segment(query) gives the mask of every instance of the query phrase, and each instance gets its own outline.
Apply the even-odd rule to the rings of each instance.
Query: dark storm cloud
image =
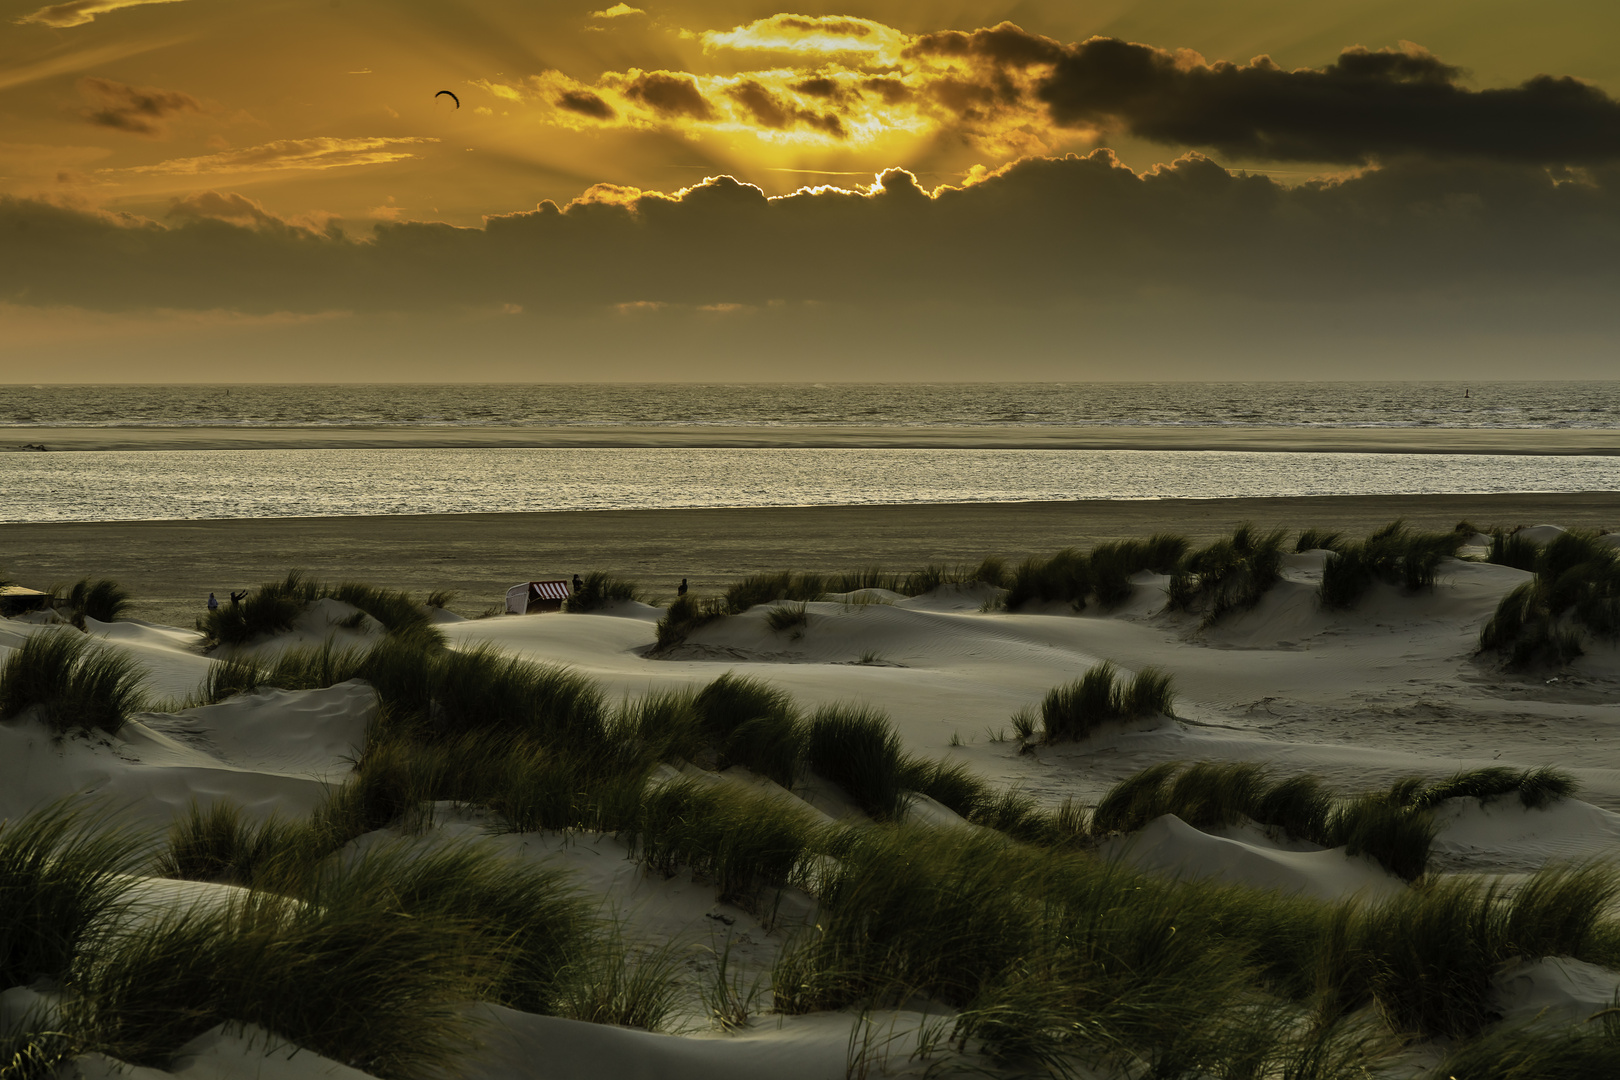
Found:
[[[417,311],[515,305],[530,313],[627,305],[844,304],[881,315],[895,305],[1040,308],[1174,293],[1215,302],[1226,296],[1273,304],[1327,304],[1344,311],[1382,303],[1433,303],[1438,311],[1458,296],[1511,308],[1529,294],[1608,297],[1620,283],[1620,168],[1557,171],[1503,164],[1406,162],[1351,179],[1286,188],[1264,177],[1236,175],[1196,155],[1138,176],[1102,150],[1088,156],[1024,160],[970,185],[925,193],[910,174],[891,170],[871,192],[819,189],[772,201],[755,187],[721,176],[674,196],[604,188],[572,204],[490,218],[482,230],[419,222],[382,224],[368,241],[339,230],[279,226],[250,199],[215,192],[176,202],[171,225],[122,221],[32,201],[0,200],[0,301],[108,309],[226,309],[250,312]]]
[[[612,120],[616,114],[612,106],[595,93],[581,90],[569,90],[558,96],[557,103],[561,108],[600,120]]]
[[[692,77],[684,74],[657,71],[640,74],[625,85],[623,92],[628,98],[637,101],[662,114],[684,116],[702,120],[710,119],[713,115],[713,108],[705,98]]]
[[[760,126],[771,129],[780,130],[802,125],[841,138],[847,134],[839,117],[833,113],[819,114],[784,101],[755,80],[744,80],[729,90],[728,94],[743,107]]]
[[[149,88],[140,88],[97,77],[87,77],[79,80],[78,85],[81,95],[91,104],[85,115],[92,124],[143,135],[157,135],[162,133],[162,120],[177,113],[201,111],[201,105],[195,98],[180,92]]]
[[[1620,104],[1597,88],[1568,77],[1538,76],[1515,88],[1471,90],[1460,84],[1461,72],[1421,49],[1345,50],[1334,64],[1318,69],[1284,70],[1263,56],[1241,66],[1105,37],[1067,47],[1035,89],[1057,125],[1120,130],[1165,144],[1212,147],[1226,154],[1253,159],[1356,163],[1400,155],[1459,156],[1539,163],[1589,163],[1620,159]]]

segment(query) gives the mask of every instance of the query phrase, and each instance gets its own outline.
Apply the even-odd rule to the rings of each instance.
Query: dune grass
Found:
[[[718,897],[765,916],[774,909],[776,895],[785,887],[809,887],[818,826],[807,806],[784,795],[751,792],[708,783],[684,781],[659,785],[646,794],[634,825],[620,835],[648,867],[669,877],[682,868],[714,885]]]
[[[1296,540],[1294,551],[1300,553],[1320,549],[1335,551],[1342,545],[1343,536],[1342,532],[1312,527],[1301,531]]]
[[[1078,548],[1066,548],[1045,559],[1029,557],[1016,564],[1010,572],[1004,604],[1008,610],[1015,611],[1032,602],[1046,603],[1065,602],[1077,609],[1084,609],[1091,586],[1090,565],[1085,555]]]
[[[1079,679],[1049,691],[1040,707],[1043,741],[1050,743],[1085,738],[1100,725],[1113,721],[1160,715],[1173,717],[1174,696],[1172,677],[1154,668],[1143,668],[1127,683],[1121,683],[1112,663],[1104,661],[1087,670]]]
[[[1251,763],[1162,763],[1133,774],[1107,791],[1093,812],[1090,829],[1095,838],[1134,832],[1161,815],[1173,814],[1197,828],[1212,828],[1250,821],[1285,831],[1288,835],[1327,847],[1345,847],[1350,855],[1365,854],[1408,882],[1424,876],[1436,830],[1432,812],[1448,799],[1469,797],[1484,801],[1514,793],[1525,808],[1538,808],[1574,793],[1578,786],[1571,776],[1546,768],[1520,770],[1488,768],[1458,774],[1433,784],[1415,776],[1395,782],[1389,789],[1340,798],[1329,793],[1317,778],[1307,775],[1278,779],[1262,766]]]
[[[8,986],[27,985],[42,977],[59,981],[67,975],[77,954],[94,941],[100,928],[127,908],[128,879],[150,856],[150,847],[137,833],[109,826],[106,816],[75,809],[64,800],[31,814],[0,822],[0,979]]]
[[[732,613],[724,597],[699,597],[689,594],[677,598],[667,609],[656,625],[656,650],[666,650],[682,643],[693,631],[727,616]]]
[[[1496,530],[1491,533],[1492,540],[1487,555],[1487,562],[1533,572],[1543,546],[1517,531],[1510,532]]]
[[[1477,1039],[1452,1046],[1424,1080],[1610,1080],[1615,1074],[1616,1062],[1620,1060],[1620,1025],[1601,1020],[1576,1027],[1551,1031],[1516,1026],[1494,1030]]]
[[[724,596],[726,614],[739,614],[759,604],[786,601],[802,602],[819,600],[829,591],[827,581],[824,575],[783,571],[775,573],[752,575],[728,588]]]
[[[431,920],[363,905],[293,904],[278,896],[257,894],[214,909],[196,907],[165,913],[112,934],[78,959],[69,982],[74,995],[64,1012],[85,1045],[132,1064],[164,1067],[182,1045],[221,1022],[253,1023],[292,1043],[388,1080],[406,1080],[438,1073],[471,1044],[472,1024],[461,1006],[487,976],[488,961],[475,950],[473,928],[447,920]]]
[[[1252,524],[1246,523],[1234,530],[1231,536],[1189,553],[1180,560],[1167,591],[1168,604],[1172,609],[1202,613],[1201,628],[1208,628],[1229,613],[1252,609],[1281,577],[1281,563],[1286,535],[1285,529],[1261,534]]]
[[[599,610],[611,603],[630,601],[644,602],[646,597],[634,583],[616,577],[604,571],[590,571],[582,579],[583,587],[572,592],[563,605],[563,610],[570,613],[586,613]]]
[[[1148,538],[1109,542],[1095,546],[1088,556],[1091,588],[1099,605],[1106,609],[1116,607],[1129,599],[1134,590],[1129,578],[1135,574],[1148,570],[1158,573],[1172,573],[1190,548],[1189,540],[1182,535],[1160,532]]]
[[[902,808],[901,769],[902,753],[900,740],[882,712],[865,706],[834,705],[820,708],[807,720],[805,740],[805,760],[811,769],[839,786],[865,812],[880,821],[896,817]]]
[[[127,589],[113,579],[97,579],[83,578],[69,586],[55,586],[50,591],[59,609],[65,609],[71,622],[82,631],[87,617],[102,622],[113,622],[125,614],[133,604],[133,599]]]
[[[359,582],[345,582],[329,587],[294,568],[280,581],[268,582],[250,591],[240,604],[222,605],[197,620],[197,628],[203,635],[205,648],[245,644],[257,638],[290,631],[307,606],[325,597],[347,603],[380,622],[390,636],[416,640],[427,646],[442,646],[444,639],[433,622],[428,606],[419,603],[407,592],[385,589]]]
[[[791,633],[795,639],[801,636],[808,628],[810,619],[805,603],[783,603],[771,608],[766,614],[766,623],[774,633]]]
[[[139,711],[148,703],[143,686],[146,670],[128,653],[116,647],[92,641],[76,631],[62,628],[30,635],[0,666],[0,719],[13,719],[31,709],[58,736],[81,730],[115,734],[132,713]]]
[[[1480,634],[1480,650],[1504,654],[1510,666],[1520,668],[1567,663],[1583,654],[1586,637],[1608,640],[1620,639],[1620,549],[1609,547],[1595,530],[1564,532],[1538,550],[1533,565],[1535,578],[1506,594]]]
[[[274,816],[256,824],[247,819],[238,805],[220,800],[205,809],[194,800],[187,813],[170,827],[166,846],[158,857],[157,872],[166,877],[251,887],[284,889],[308,873],[317,860],[330,852],[307,823],[287,821]]]
[[[1410,592],[1433,589],[1441,560],[1457,556],[1468,536],[1464,531],[1416,532],[1397,519],[1360,541],[1341,544],[1325,562],[1319,595],[1324,607],[1343,609],[1353,608],[1376,580],[1399,586]]]
[[[182,707],[215,704],[238,694],[265,688],[300,690],[324,688],[364,676],[368,668],[368,652],[352,647],[342,647],[329,640],[316,647],[299,647],[287,649],[266,660],[251,656],[239,655],[221,658],[212,665],[196,693],[182,703]]]
[[[565,871],[507,857],[486,845],[462,842],[430,844],[409,840],[397,840],[368,848],[362,855],[339,866],[331,864],[303,895],[312,903],[339,910],[374,911],[381,920],[396,915],[449,925],[476,938],[471,949],[487,959],[475,966],[476,998],[533,1013],[561,1016],[568,987],[587,955],[606,944],[606,929],[593,913],[594,904],[576,892]]]

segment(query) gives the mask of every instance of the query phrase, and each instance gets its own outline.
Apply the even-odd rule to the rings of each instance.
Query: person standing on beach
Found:
[[[207,602],[207,610],[211,613],[216,612],[220,606],[214,593],[210,591]]]
[[[248,593],[248,590],[232,591],[230,595],[230,601],[233,608],[238,606],[244,600]]]
[[[572,586],[573,590],[576,594],[582,592],[584,588],[584,583],[580,576],[576,573],[573,577]]]
[[[677,595],[680,597],[684,597],[688,591],[688,584],[687,580],[684,576],[677,589]]]

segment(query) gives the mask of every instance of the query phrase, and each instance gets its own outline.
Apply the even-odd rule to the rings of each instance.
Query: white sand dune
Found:
[[[1342,849],[1308,851],[1288,850],[1250,838],[1244,839],[1216,836],[1197,830],[1173,815],[1163,815],[1128,837],[1105,842],[1104,853],[1133,867],[1171,877],[1206,879],[1335,901],[1356,898],[1375,902],[1400,892],[1406,885],[1365,857],[1346,855]]]
[[[909,753],[960,763],[1051,806],[1069,796],[1090,803],[1118,780],[1158,761],[1260,761],[1279,775],[1313,772],[1341,791],[1369,790],[1413,774],[1436,778],[1483,765],[1556,766],[1584,783],[1582,797],[1527,811],[1514,798],[1450,800],[1437,811],[1439,869],[1517,876],[1554,861],[1616,858],[1620,845],[1620,649],[1598,648],[1555,679],[1511,674],[1475,654],[1479,630],[1502,596],[1529,576],[1506,567],[1449,559],[1434,590],[1414,595],[1380,584],[1350,611],[1324,611],[1317,599],[1324,552],[1288,556],[1283,581],[1253,609],[1201,630],[1196,617],[1164,610],[1165,577],[1138,574],[1134,596],[1111,612],[1054,605],[1013,614],[984,610],[995,589],[949,586],[916,598],[871,589],[805,604],[806,626],[772,631],[768,605],[704,626],[667,654],[653,652],[659,609],[623,602],[597,614],[437,620],[453,648],[491,645],[533,661],[570,666],[598,681],[610,699],[702,685],[728,671],[759,677],[791,693],[805,708],[850,701],[885,710]],[[315,691],[262,690],[177,713],[141,713],[116,736],[53,736],[27,716],[0,724],[0,814],[11,818],[67,795],[89,798],[155,832],[196,803],[229,799],[253,818],[308,815],[348,773],[378,708],[370,687],[357,681]],[[592,1077],[821,1079],[844,1076],[850,1053],[850,1015],[765,1018],[734,1034],[654,1035],[479,1006],[484,1040],[457,1073],[473,1080]],[[648,873],[613,836],[489,833],[488,814],[441,804],[423,843],[478,839],[513,857],[560,868],[639,942],[676,942],[684,950],[731,948],[741,967],[763,972],[781,952],[785,926],[815,921],[815,900],[791,889],[766,917],[717,900],[710,884]],[[1155,875],[1241,884],[1324,899],[1389,897],[1407,887],[1368,859],[1276,840],[1254,826],[1204,832],[1167,815],[1105,846],[1106,854]],[[1174,676],[1179,716],[1113,725],[1084,741],[1022,753],[1006,736],[1013,714],[1103,659],[1129,673],[1156,666]],[[292,1080],[363,1075],[319,1056],[278,1046],[261,1031],[225,1028],[196,1039],[166,1073],[138,1068],[119,1076]],[[1581,1020],[1613,998],[1616,973],[1555,957],[1503,973],[1497,987],[1503,1013]],[[158,696],[185,698],[216,661],[199,653],[194,632],[146,623],[89,624],[89,633],[138,659]],[[366,646],[379,640],[380,626],[348,605],[325,599],[303,614],[294,629],[236,650],[266,659],[292,647]],[[690,767],[665,773],[803,800],[827,821],[859,816],[845,795],[823,782],[791,794],[740,769],[718,776]],[[220,902],[225,887],[143,880],[141,903],[169,907]],[[890,1012],[873,1018],[890,1042],[892,1075],[903,1075],[921,1015]],[[907,809],[910,820],[942,829],[975,829],[942,805],[919,797]],[[0,620],[0,657],[51,626],[49,620]],[[114,1064],[88,1055],[72,1067],[85,1080],[113,1076]],[[0,1014],[12,1015],[22,996],[0,993]],[[386,831],[361,838],[356,847],[398,839]],[[1557,529],[1538,525],[1524,535],[1550,539]]]

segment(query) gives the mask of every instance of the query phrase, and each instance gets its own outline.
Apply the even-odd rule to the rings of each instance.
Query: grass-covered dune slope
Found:
[[[287,576],[191,631],[103,619],[71,607],[0,623],[0,1030],[19,1078],[104,1065],[312,1077],[342,1066],[380,1077],[953,1075],[1115,1077],[1609,1077],[1620,1069],[1620,759],[1610,748],[1619,671],[1602,605],[1613,549],[1602,537],[1563,533],[1418,535],[1395,526],[1361,540],[1248,529],[1199,551],[1170,535],[1011,563],[743,582],[677,636],[631,585],[602,572],[571,614],[458,621],[402,592]],[[1509,606],[1581,641],[1581,656],[1516,653],[1480,636]]]

